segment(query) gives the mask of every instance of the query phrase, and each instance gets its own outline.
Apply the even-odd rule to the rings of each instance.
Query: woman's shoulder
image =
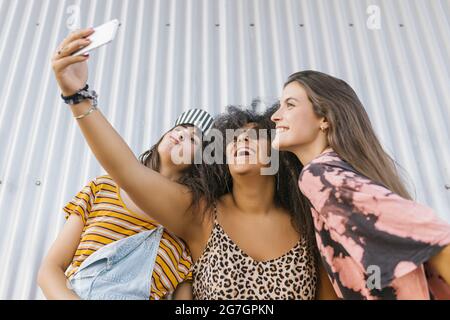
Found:
[[[307,164],[304,168],[308,168],[306,167],[321,165],[321,164],[333,166],[342,166],[346,167],[348,165],[344,159],[333,149],[331,148],[326,148],[322,153],[317,156]]]
[[[350,164],[349,164],[343,159],[332,149],[327,149],[331,151],[324,152],[319,155],[303,167],[300,176],[300,180],[308,175],[317,176],[321,176],[325,173],[335,173],[339,172],[346,171],[356,172]]]
[[[117,185],[117,183],[113,180],[111,176],[107,175],[99,175],[101,176],[97,176],[94,180],[97,184],[106,183]]]
[[[117,190],[118,186],[118,184],[113,180],[111,176],[107,175],[99,175],[101,176],[97,176],[93,181],[93,182],[97,188],[98,189],[108,189],[112,191],[113,190]]]
[[[330,190],[337,188],[343,191],[349,189],[354,191],[362,185],[372,185],[376,184],[356,170],[353,166],[338,155],[335,151],[332,150],[328,152],[323,153],[314,159],[307,165],[303,169],[299,178],[299,187],[302,192],[309,197],[323,198]]]

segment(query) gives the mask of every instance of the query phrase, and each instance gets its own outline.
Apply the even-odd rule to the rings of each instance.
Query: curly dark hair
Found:
[[[305,238],[313,254],[317,257],[316,243],[315,239],[314,228],[308,200],[300,191],[298,185],[298,178],[303,167],[297,157],[293,154],[289,152],[279,152],[279,169],[275,176],[276,181],[275,204],[283,208],[289,212],[291,216],[294,228]],[[268,133],[267,138],[273,140],[271,129],[275,129],[275,125],[270,118],[280,105],[274,104],[263,113],[258,113],[254,110],[246,109],[236,106],[228,106],[226,112],[216,117],[213,128],[220,131],[225,138],[227,129],[232,129],[236,130],[241,129],[246,125],[252,123],[256,125],[254,129],[267,129]],[[223,155],[222,164],[215,163],[202,167],[202,178],[207,179],[209,203],[216,201],[222,196],[232,191],[233,185],[233,180],[227,164],[225,152],[222,152]],[[223,150],[226,150],[226,146],[229,141],[223,140]]]

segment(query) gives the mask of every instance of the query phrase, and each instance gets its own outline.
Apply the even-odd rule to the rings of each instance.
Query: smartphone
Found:
[[[72,56],[77,56],[85,54],[104,45],[105,45],[114,40],[119,26],[119,21],[116,19],[108,22],[104,24],[94,28],[95,32],[86,38],[93,41],[87,46],[73,53]]]

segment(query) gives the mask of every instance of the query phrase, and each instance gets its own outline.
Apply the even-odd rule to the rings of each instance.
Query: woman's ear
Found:
[[[320,129],[323,131],[329,128],[329,124],[326,118],[322,118],[320,121]]]

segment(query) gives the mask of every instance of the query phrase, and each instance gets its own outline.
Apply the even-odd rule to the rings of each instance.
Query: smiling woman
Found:
[[[315,245],[312,236],[312,224],[304,208],[305,204],[296,188],[296,173],[300,171],[298,160],[286,154],[281,153],[279,171],[271,175],[261,175],[261,169],[270,166],[269,162],[263,161],[270,154],[271,132],[273,128],[268,115],[272,110],[263,115],[236,107],[229,107],[227,111],[216,119],[213,127],[227,137],[222,148],[226,151],[222,164],[213,164],[210,169],[218,172],[218,179],[209,183],[215,191],[217,205],[209,220],[199,255],[193,253],[194,260],[193,273],[194,280],[193,285],[194,297],[198,299],[313,299],[320,296],[325,289],[317,290],[317,270],[319,266],[315,258]],[[234,135],[226,135],[228,130],[234,130]]]
[[[384,150],[377,138],[365,109],[353,89],[344,81],[323,73],[314,71],[303,71],[291,75],[284,86],[280,107],[272,116],[278,130],[273,146],[278,149],[289,151],[296,155],[304,166],[299,177],[299,188],[310,201],[318,246],[329,277],[338,296],[345,299],[422,299],[439,298],[450,299],[450,226],[439,218],[430,208],[413,201],[399,176],[395,162]],[[374,267],[379,271],[378,286],[373,286],[368,280]]]
[[[235,166],[239,165],[240,170],[244,171],[250,168],[243,165],[247,164],[250,165],[261,164],[266,166],[269,164],[270,150],[270,140],[267,140],[267,133],[268,129],[259,128],[258,124],[254,123],[249,123],[234,131],[233,143],[228,143],[226,152],[227,156],[226,158],[228,165]],[[264,132],[266,139],[260,138],[259,133]]]
[[[189,249],[183,240],[168,231],[150,216],[143,212],[117,184],[110,176],[101,176],[90,182],[64,207],[67,223],[42,264],[38,281],[48,299],[162,299],[173,295],[180,300],[191,297],[190,284],[192,280],[191,264],[192,260]],[[163,135],[156,144],[140,156],[140,162],[147,167],[158,172],[163,176],[187,187],[192,194],[194,200],[207,193],[200,180],[198,167],[191,164],[195,152],[202,152],[201,136],[209,129],[213,119],[204,111],[193,109],[182,114],[176,122],[176,126]],[[185,117],[195,111],[208,121],[209,125],[204,126],[195,120],[199,117]],[[188,161],[180,164],[174,163],[172,154],[179,154]],[[116,262],[106,268],[101,262],[105,257]],[[189,290],[177,291],[187,286]],[[128,274],[135,274],[135,278],[130,278]]]

